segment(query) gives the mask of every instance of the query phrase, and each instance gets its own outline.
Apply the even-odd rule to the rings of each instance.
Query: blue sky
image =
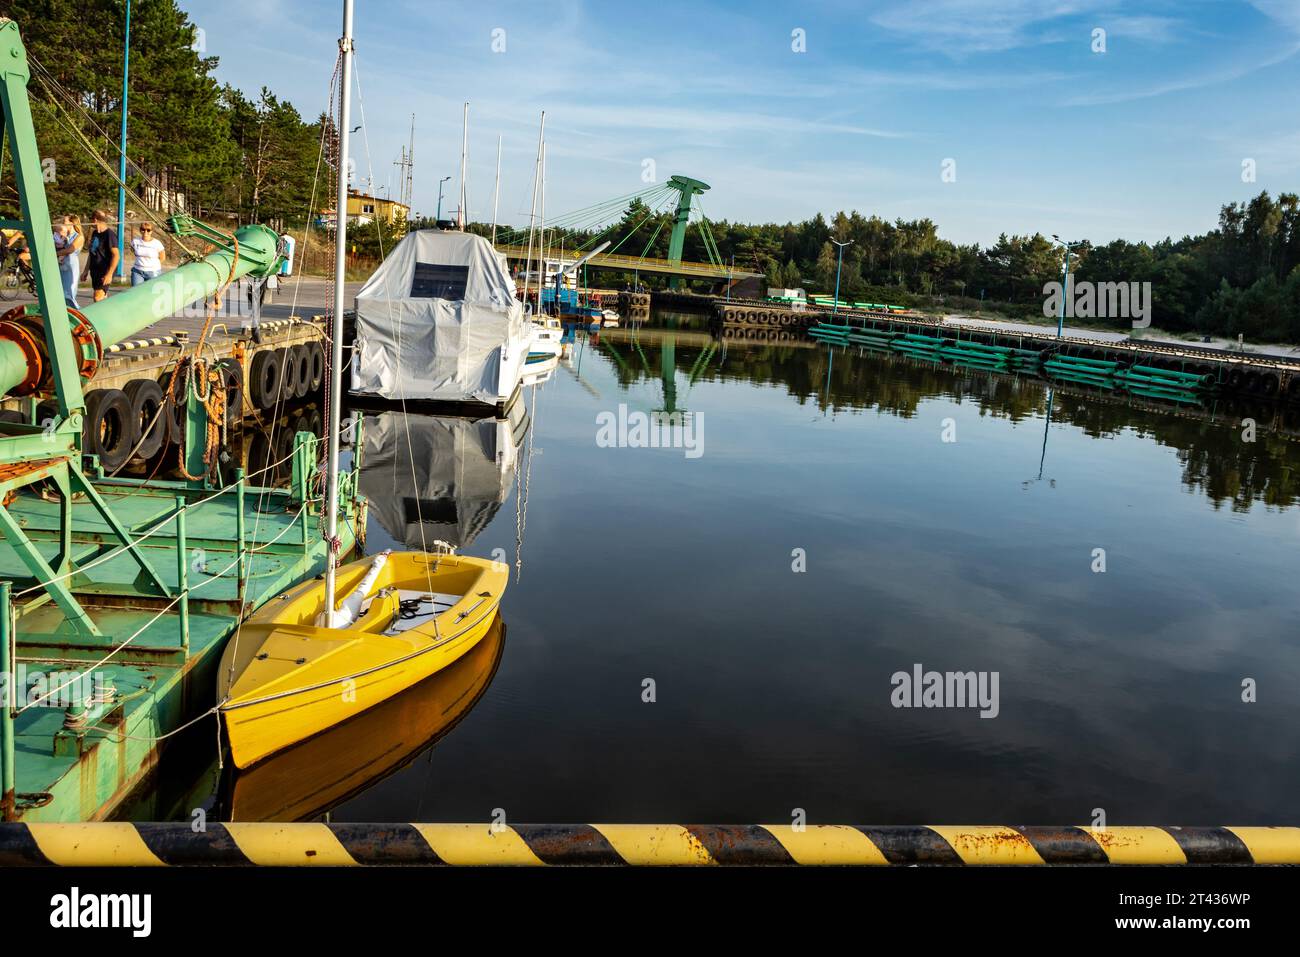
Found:
[[[547,110],[547,211],[557,214],[641,189],[643,160],[653,159],[659,179],[681,172],[712,184],[702,203],[708,218],[784,222],[849,208],[891,219],[929,216],[953,241],[992,243],[1000,232],[1151,241],[1212,229],[1221,203],[1300,187],[1300,0],[1112,0],[897,0],[809,3],[638,2],[456,3],[356,0],[359,91],[353,113],[366,127],[352,148],[362,180],[397,191],[396,159],[416,113],[415,209],[431,215],[444,174],[455,206],[463,101],[470,101],[469,209],[475,219],[490,220],[497,137],[503,137],[500,219],[515,224],[527,218],[540,110]],[[221,62],[217,76],[253,93],[264,83],[312,117],[324,107],[340,29],[341,3],[311,0],[180,0]],[[1255,160],[1256,182],[1242,182],[1242,160]],[[492,52],[494,29],[505,30],[505,52]],[[804,31],[807,52],[792,51],[794,30]],[[955,160],[955,182],[940,177],[945,159]],[[1105,30],[1105,53],[1092,52],[1096,29]]]

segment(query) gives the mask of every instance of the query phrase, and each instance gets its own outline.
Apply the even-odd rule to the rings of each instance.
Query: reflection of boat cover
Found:
[[[366,417],[360,488],[369,501],[370,512],[397,544],[406,548],[426,549],[439,539],[459,548],[469,546],[491,520],[510,494],[518,446],[528,425],[522,403],[515,403],[507,419],[484,418],[480,420],[391,412]]]
[[[405,691],[339,725],[226,780],[220,816],[231,821],[299,821],[322,814],[410,763],[444,736],[473,708],[492,680],[504,649],[505,626],[498,615],[488,633],[465,655],[446,668]]]

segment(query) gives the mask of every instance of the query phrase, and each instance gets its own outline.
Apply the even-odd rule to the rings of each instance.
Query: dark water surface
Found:
[[[368,548],[419,546],[421,533],[521,565],[503,600],[504,628],[453,671],[305,753],[274,760],[234,791],[237,818],[300,817],[331,808],[334,821],[488,821],[496,808],[516,822],[779,822],[802,807],[811,823],[1089,823],[1099,807],[1109,823],[1292,824],[1300,776],[1300,648],[1297,640],[1300,453],[1263,417],[1255,443],[1242,442],[1237,409],[1219,417],[1048,387],[1040,382],[819,347],[723,344],[700,332],[653,329],[579,340],[572,356],[530,400],[531,423],[482,424],[392,414],[368,421],[363,488],[374,501]],[[976,708],[893,708],[891,675],[922,669],[998,673],[998,716],[983,719]],[[682,448],[608,448],[597,444],[598,415],[687,409],[703,454],[690,458]],[[1242,702],[1244,680],[1257,682],[1257,702]],[[801,549],[807,571],[791,570]]]

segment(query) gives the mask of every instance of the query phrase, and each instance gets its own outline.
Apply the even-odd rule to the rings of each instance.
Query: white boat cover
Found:
[[[532,332],[504,259],[484,237],[456,231],[420,230],[402,238],[356,296],[356,355],[352,364],[352,391],[388,398],[495,403],[508,399],[518,387]]]

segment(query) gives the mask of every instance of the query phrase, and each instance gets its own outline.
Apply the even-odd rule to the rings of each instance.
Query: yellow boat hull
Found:
[[[324,585],[318,581],[305,583],[266,604],[243,624],[226,648],[218,676],[219,709],[233,761],[241,769],[333,727],[385,701],[452,664],[474,647],[491,629],[509,576],[506,565],[470,557],[411,552],[390,554],[378,580],[372,585],[369,607],[347,628],[321,628],[314,624],[325,606]],[[449,608],[419,626],[394,634],[385,631],[397,618],[397,599],[403,591],[460,596]],[[336,594],[341,598],[355,589],[370,569],[373,559],[366,558],[338,568]]]

